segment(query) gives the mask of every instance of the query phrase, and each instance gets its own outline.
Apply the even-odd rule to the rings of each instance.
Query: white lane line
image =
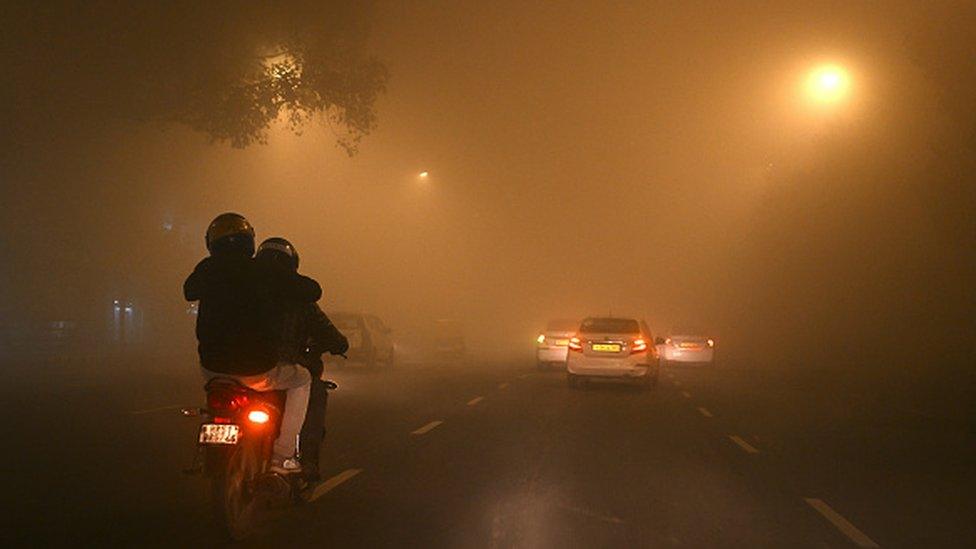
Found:
[[[498,389],[502,390],[506,389],[509,385],[509,383],[508,382],[504,382],[498,385]]]
[[[682,396],[687,399],[690,399],[691,397],[690,393],[687,391],[681,391]]]
[[[444,422],[440,420],[436,420],[429,423],[411,432],[411,434],[416,435],[422,435],[432,430]]]
[[[171,406],[166,406],[148,409],[127,412],[131,415],[139,415],[168,410],[176,409],[184,407],[183,405],[169,405]]]
[[[833,509],[823,500],[815,498],[803,498],[806,502],[823,516],[859,547],[877,548],[879,545]]]
[[[703,407],[698,407],[698,411],[705,417],[709,418],[713,417],[713,414],[707,409]]]
[[[756,454],[760,453],[760,451],[738,436],[734,435],[728,435],[729,439],[735,443],[742,449],[746,452],[752,454]]]
[[[361,472],[362,472],[362,469],[348,469],[330,478],[317,487],[307,501],[314,501],[346,481],[352,478]]]
[[[468,407],[469,406],[473,406],[477,404],[483,400],[484,398],[483,396],[479,396],[474,398],[467,402]]]

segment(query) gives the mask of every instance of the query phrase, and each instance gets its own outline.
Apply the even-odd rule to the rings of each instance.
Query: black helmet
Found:
[[[286,239],[279,237],[273,237],[267,239],[260,244],[256,256],[257,259],[278,263],[292,270],[297,270],[299,265],[299,254],[293,245]]]
[[[255,231],[249,222],[242,215],[235,213],[225,213],[216,217],[209,226],[206,233],[206,243],[208,251],[213,255],[218,253],[231,252],[244,253],[249,257],[254,254]]]

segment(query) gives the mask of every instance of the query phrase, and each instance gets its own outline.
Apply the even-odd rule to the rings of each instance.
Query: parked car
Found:
[[[329,315],[331,319],[338,329],[348,338],[350,347],[347,356],[349,360],[362,363],[369,367],[376,367],[379,363],[391,368],[395,363],[396,357],[395,346],[392,337],[392,330],[387,326],[375,315],[355,313],[342,312]]]
[[[581,381],[593,378],[615,379],[636,383],[647,389],[657,385],[659,374],[659,359],[651,332],[645,322],[630,318],[591,317],[583,320],[575,336],[569,339],[567,367],[567,380],[570,387],[577,387]]]
[[[714,361],[715,340],[707,335],[705,331],[699,328],[689,327],[676,327],[671,330],[670,335],[666,338],[662,347],[662,359],[667,363],[673,362],[709,364]]]
[[[568,346],[571,337],[575,336],[580,324],[579,320],[551,320],[547,325],[545,331],[537,336],[536,361],[537,366],[540,370],[553,366],[565,368],[568,355]]]

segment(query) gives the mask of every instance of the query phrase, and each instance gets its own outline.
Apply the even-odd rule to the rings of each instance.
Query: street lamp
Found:
[[[429,176],[429,172],[427,171],[423,171],[419,173],[418,176],[421,179],[427,179]]]
[[[808,74],[806,90],[810,98],[816,102],[832,104],[840,102],[847,97],[851,86],[849,72],[840,65],[828,64],[816,67]]]

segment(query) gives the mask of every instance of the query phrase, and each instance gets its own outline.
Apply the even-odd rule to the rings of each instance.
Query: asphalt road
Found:
[[[668,367],[657,388],[649,392],[604,383],[572,391],[560,372],[537,372],[529,361],[495,364],[403,365],[392,371],[370,372],[349,368],[331,373],[341,386],[330,402],[328,450],[323,461],[323,475],[331,480],[313,503],[275,513],[245,546],[494,547],[976,547],[976,457],[970,425],[876,398],[873,392],[805,375],[728,366],[709,368]],[[200,384],[188,364],[172,364],[173,375],[139,374],[144,365],[130,364],[105,381],[83,373],[19,378],[3,389],[7,419],[1,428],[7,451],[4,541],[42,545],[215,546],[222,543],[210,523],[205,480],[181,474],[192,454],[197,420],[179,417],[177,407],[201,403]]]

